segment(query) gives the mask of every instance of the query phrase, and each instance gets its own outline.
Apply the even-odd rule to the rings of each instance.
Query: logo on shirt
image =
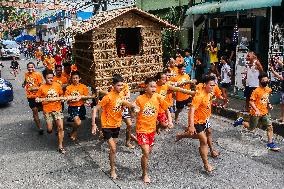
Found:
[[[262,104],[267,104],[268,103],[269,95],[270,94],[265,94],[261,97],[260,102]]]
[[[52,88],[48,90],[47,94],[47,98],[51,98],[59,96],[55,89],[52,89]]]
[[[80,96],[80,92],[77,90],[73,90],[75,91],[71,92],[71,96]]]
[[[31,77],[28,77],[26,81],[27,85],[30,86],[34,86],[35,84],[35,79]]]
[[[118,100],[117,100],[115,105],[113,109],[113,112],[117,112],[121,111],[122,107],[122,100],[120,99]]]
[[[152,116],[156,114],[157,110],[155,106],[149,102],[145,104],[142,114],[146,116]]]
[[[166,97],[167,93],[167,90],[161,90],[160,93],[163,97]]]

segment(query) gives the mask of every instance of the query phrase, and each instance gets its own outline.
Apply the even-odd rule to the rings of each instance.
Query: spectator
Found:
[[[278,121],[282,123],[283,125],[284,121],[284,75],[283,62],[278,59],[275,59],[274,62],[275,62],[282,67],[282,71],[281,74],[277,73],[274,68],[274,64],[273,66],[271,63],[270,68],[274,76],[281,81],[281,93],[280,97],[281,111],[281,117]]]
[[[210,65],[211,65],[210,67],[214,66],[215,67],[219,66],[218,65],[218,61],[219,63],[217,55],[218,53],[218,49],[214,41],[213,40],[207,44],[207,50],[209,54],[210,60]]]
[[[195,78],[193,78],[197,80],[197,84],[200,83],[204,82],[202,80],[204,74],[204,70],[206,66],[202,61],[203,60],[199,57],[198,57],[194,60],[196,60],[194,68],[195,70]]]
[[[227,108],[228,104],[228,90],[231,84],[231,69],[229,65],[228,64],[228,60],[226,56],[222,56],[220,61],[223,66],[222,65],[221,72],[221,90],[223,95],[224,101],[223,107],[226,108]]]
[[[20,67],[18,62],[14,56],[11,62],[11,66],[10,67],[12,70],[10,73],[16,77],[19,72]]]
[[[4,67],[1,61],[0,63],[0,79],[1,77],[1,72],[3,67]]]
[[[251,51],[252,52],[248,52],[246,59],[248,62],[244,74],[245,72],[245,79],[244,77],[245,83],[245,88],[244,95],[246,99],[246,111],[249,111],[249,103],[251,95],[254,89],[257,89],[255,88],[259,87],[259,82],[258,77],[260,72],[263,72],[263,70],[262,66],[255,53]]]
[[[194,73],[194,68],[193,70],[194,66],[193,58],[190,54],[190,53],[189,49],[185,49],[185,54],[184,63],[186,67],[186,72],[192,79],[192,77]]]

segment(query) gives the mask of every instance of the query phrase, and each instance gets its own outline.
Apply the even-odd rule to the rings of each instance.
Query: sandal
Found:
[[[58,148],[58,152],[62,154],[65,154],[66,152],[66,150],[62,147],[63,148]]]

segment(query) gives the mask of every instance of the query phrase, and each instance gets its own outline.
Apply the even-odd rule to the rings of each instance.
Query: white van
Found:
[[[0,56],[2,58],[7,58],[15,56],[17,58],[19,58],[20,54],[20,52],[19,47],[20,47],[15,41],[7,40],[3,40],[0,45],[1,48],[0,53],[1,51]]]

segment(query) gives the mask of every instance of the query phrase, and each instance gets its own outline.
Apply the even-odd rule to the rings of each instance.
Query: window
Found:
[[[117,53],[119,57],[131,55],[136,55],[140,54],[140,50],[142,46],[140,28],[117,28],[116,31],[116,37]]]

